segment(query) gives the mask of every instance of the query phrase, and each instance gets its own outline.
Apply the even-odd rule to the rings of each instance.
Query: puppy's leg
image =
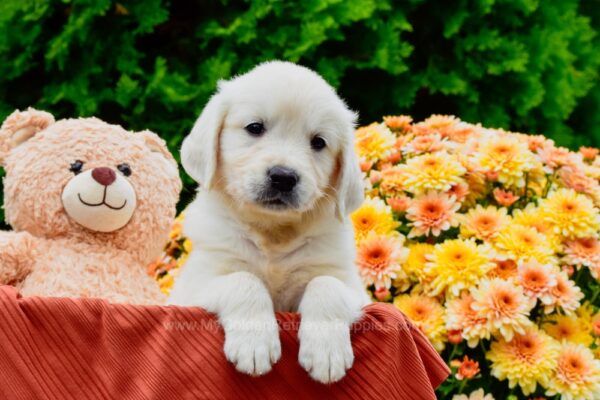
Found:
[[[207,282],[203,287],[202,293],[197,296],[195,302],[209,311],[217,314],[225,332],[225,340],[224,351],[227,359],[235,365],[238,371],[253,375],[261,375],[270,371],[273,364],[279,360],[281,353],[278,325],[276,320],[272,301],[267,289],[259,278],[248,272],[236,272],[230,274],[214,278]]]
[[[352,366],[354,357],[350,339],[350,325],[361,316],[361,309],[364,304],[364,295],[351,288],[338,279],[330,276],[320,276],[312,279],[307,286],[299,306],[301,321],[299,332],[300,347],[299,356],[299,361],[303,368],[309,372],[312,378],[323,383],[331,383],[339,380],[345,375],[345,371]]]

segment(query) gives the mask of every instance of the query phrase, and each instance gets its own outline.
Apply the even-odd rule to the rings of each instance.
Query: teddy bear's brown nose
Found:
[[[101,167],[92,169],[92,176],[99,184],[107,186],[112,184],[116,180],[116,176],[115,172],[111,169],[106,167]]]

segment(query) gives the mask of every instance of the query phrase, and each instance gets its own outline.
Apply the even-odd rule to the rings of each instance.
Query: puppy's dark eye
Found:
[[[326,147],[327,143],[326,143],[325,139],[318,135],[315,135],[311,140],[310,144],[312,149],[316,151],[319,151]]]
[[[79,160],[76,160],[76,161],[70,164],[69,172],[70,171],[72,172],[76,175],[80,173],[84,164],[85,163]]]
[[[132,173],[131,167],[126,163],[122,163],[117,166],[117,168],[123,175],[127,177],[131,175]]]
[[[256,122],[250,124],[245,127],[245,129],[250,135],[254,136],[258,136],[262,135],[265,131],[265,126],[261,123]]]

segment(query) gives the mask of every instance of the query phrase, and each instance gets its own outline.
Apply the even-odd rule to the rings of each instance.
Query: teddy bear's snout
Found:
[[[93,169],[91,174],[94,180],[100,184],[106,186],[111,185],[116,179],[116,174],[111,168],[103,167],[99,167]]]
[[[63,207],[68,216],[80,225],[91,230],[101,232],[112,232],[125,226],[132,217],[137,204],[137,197],[131,181],[127,179],[125,174],[118,174],[115,169],[107,167],[96,167],[81,172],[71,177],[63,189],[62,198]]]

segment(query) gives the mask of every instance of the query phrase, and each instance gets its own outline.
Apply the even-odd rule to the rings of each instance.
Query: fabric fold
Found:
[[[352,337],[355,359],[353,367],[339,383],[323,385],[312,380],[297,362],[299,314],[277,313],[283,356],[270,373],[260,377],[253,377],[238,373],[226,360],[222,351],[224,336],[215,316],[199,308],[113,304],[97,299],[33,297],[21,297],[15,287],[1,286],[0,291],[0,374],[3,383],[0,387],[0,398],[13,399],[112,399],[152,399],[157,398],[180,399],[297,399],[308,398],[360,399],[369,398],[410,399],[436,399],[434,389],[450,374],[447,366],[420,331],[413,326],[404,315],[390,305],[378,303],[367,306],[362,319],[353,326]]]

